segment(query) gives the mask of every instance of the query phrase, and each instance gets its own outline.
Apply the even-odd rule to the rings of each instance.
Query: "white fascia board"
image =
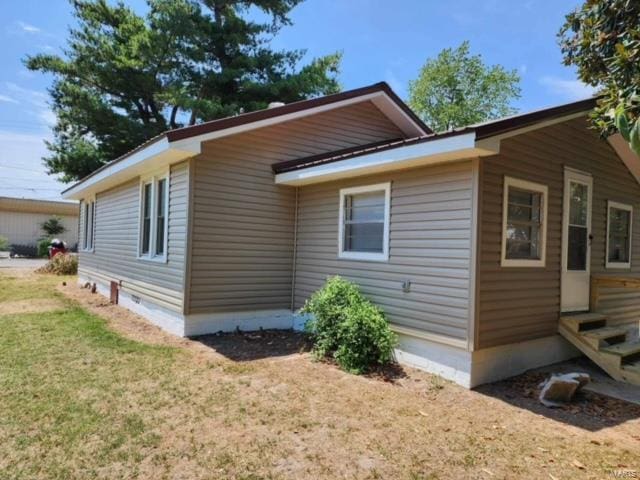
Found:
[[[639,184],[640,182],[640,158],[630,147],[629,143],[618,133],[611,135],[606,139],[617,154],[634,177]]]
[[[87,196],[112,187],[136,177],[186,159],[200,153],[200,144],[194,144],[176,148],[165,137],[135,152],[129,156],[107,167],[63,193],[63,198],[79,200]]]
[[[334,180],[420,166],[430,165],[482,156],[493,155],[499,152],[488,148],[484,145],[478,145],[475,139],[475,132],[470,132],[421,143],[375,152],[350,159],[339,161],[279,174],[275,178],[275,184],[298,186]]]
[[[371,101],[406,134],[408,138],[424,135],[428,133],[419,128],[416,124],[385,92],[381,91],[349,99],[291,113],[236,126],[221,130],[175,141],[170,144],[176,148],[190,148],[193,143],[199,144],[208,141],[290,121],[332,110],[367,101]]]

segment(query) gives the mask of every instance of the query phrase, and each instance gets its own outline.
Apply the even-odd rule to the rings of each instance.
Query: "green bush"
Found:
[[[0,237],[0,251],[6,251],[10,250],[10,247],[9,242],[7,237],[1,236]]]
[[[47,237],[43,237],[38,241],[37,246],[37,256],[40,257],[48,257],[48,249],[50,245],[51,240],[52,239]]]
[[[307,331],[312,335],[314,341],[313,352],[318,357],[332,356],[341,368],[352,373],[362,373],[367,371],[373,366],[386,364],[392,360],[393,350],[397,342],[396,336],[390,329],[383,312],[364,297],[356,285],[336,275],[327,280],[326,284],[306,301],[302,311],[313,316],[306,326]]]

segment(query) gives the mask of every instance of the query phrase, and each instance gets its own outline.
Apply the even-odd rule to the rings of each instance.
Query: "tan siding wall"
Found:
[[[98,194],[96,198],[96,210],[94,252],[80,252],[80,272],[87,274],[97,274],[106,280],[123,280],[123,289],[141,297],[150,299],[164,307],[181,312],[183,304],[183,288],[188,196],[188,164],[185,162],[172,167],[170,177],[168,229],[168,259],[166,263],[145,261],[137,259],[139,226],[139,179],[137,178],[115,188]],[[81,214],[81,233],[84,218]]]
[[[289,308],[291,304],[295,188],[275,185],[271,165],[277,162],[386,139],[401,137],[401,132],[370,101],[282,124],[228,137],[204,144],[202,154],[194,159],[194,199],[191,272],[189,297],[190,313],[198,313]]]
[[[277,162],[386,139],[401,137],[402,133],[370,101],[297,120],[236,135],[204,144],[202,154],[194,159],[194,201],[192,243],[191,286],[189,294],[190,313],[202,313],[290,308],[293,258],[293,231],[295,208],[295,188],[275,185],[271,165]]]
[[[297,308],[332,275],[338,274],[358,283],[365,294],[385,310],[392,324],[463,341],[467,338],[469,311],[470,253],[472,197],[472,164],[468,161],[451,165],[415,169],[375,176],[301,187],[299,193],[295,303]],[[338,237],[339,189],[348,187],[374,184],[391,180],[390,257],[388,262],[352,261],[338,258]],[[411,281],[411,291],[404,294],[401,283],[407,280]]]
[[[640,274],[640,186],[607,143],[601,140],[594,131],[588,129],[586,119],[577,119],[502,141],[501,154],[481,160],[481,188],[482,192],[480,268],[478,273],[479,297],[479,312],[477,332],[477,347],[482,348],[546,336],[556,333],[560,308],[560,288],[562,205],[564,165],[590,173],[594,178],[591,261],[592,273]],[[549,201],[546,268],[516,268],[500,266],[502,215],[503,179],[505,175],[545,184],[549,186]],[[606,205],[607,199],[634,205],[633,250],[632,271],[605,269]],[[640,314],[640,301],[635,310]]]
[[[35,246],[38,240],[43,234],[41,227],[42,223],[55,216],[60,217],[66,229],[65,232],[57,236],[66,242],[71,249],[77,242],[78,220],[78,216],[59,215],[44,213],[17,212],[11,211],[0,211],[0,236],[4,236],[8,238],[10,244],[15,245],[26,245]]]

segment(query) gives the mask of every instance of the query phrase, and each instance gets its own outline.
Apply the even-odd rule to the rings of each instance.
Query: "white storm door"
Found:
[[[590,274],[590,255],[593,181],[591,175],[565,168],[563,208],[561,295],[561,312],[589,310]]]

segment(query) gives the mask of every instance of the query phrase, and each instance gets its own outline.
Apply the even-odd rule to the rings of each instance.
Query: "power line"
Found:
[[[61,192],[63,189],[63,187],[57,188],[45,188],[47,187],[39,188],[19,187],[0,187],[0,191],[7,190],[21,190],[21,191],[25,190],[34,191],[41,191],[45,190],[50,191],[56,191]]]

